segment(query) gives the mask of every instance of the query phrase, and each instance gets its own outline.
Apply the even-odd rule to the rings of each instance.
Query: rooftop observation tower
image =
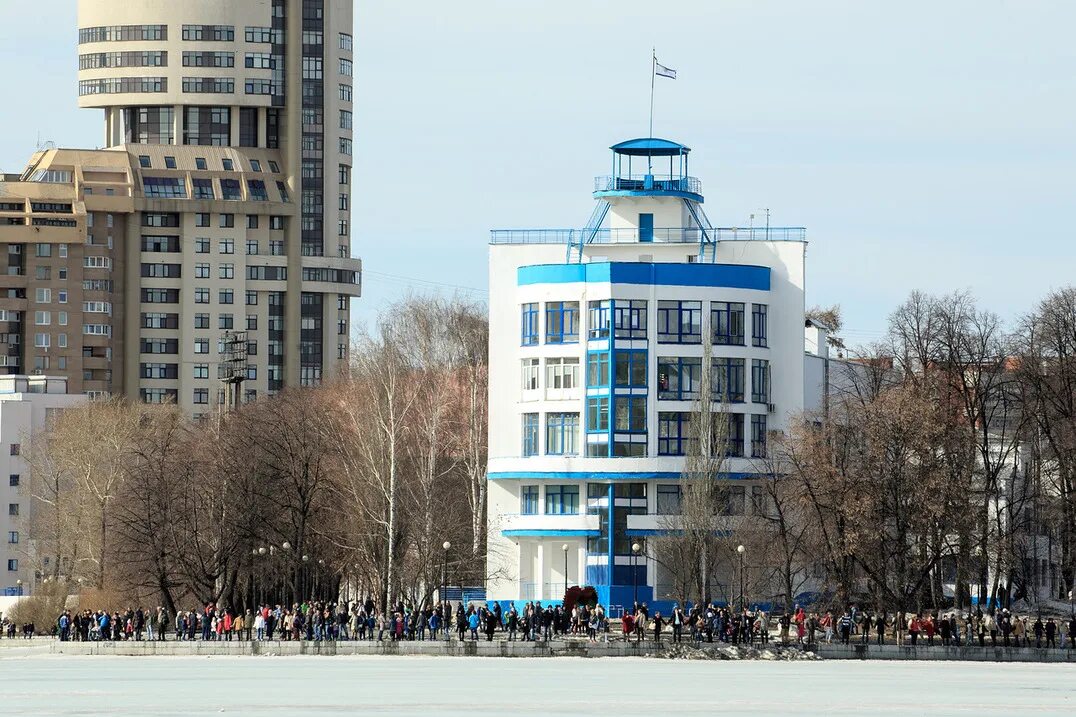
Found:
[[[717,241],[722,240],[804,240],[805,230],[799,227],[715,228],[704,211],[701,180],[689,175],[689,147],[671,140],[650,137],[627,140],[612,146],[611,174],[595,178],[593,196],[596,202],[590,218],[582,229],[550,229],[494,230],[490,241],[494,244],[533,244],[566,243],[566,263],[584,262],[585,248],[592,244],[659,243],[698,244],[697,262],[717,262]]]

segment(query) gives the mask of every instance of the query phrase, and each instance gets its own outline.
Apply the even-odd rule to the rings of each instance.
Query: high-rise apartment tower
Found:
[[[72,392],[135,395],[146,401],[174,400],[191,414],[207,414],[226,399],[220,378],[233,375],[238,354],[244,400],[289,386],[315,384],[347,365],[350,298],[360,294],[361,263],[350,257],[350,209],[352,189],[353,9],[347,0],[131,0],[79,0],[79,106],[104,111],[103,150],[39,149],[21,175],[4,175],[0,189],[0,370],[16,373],[44,372],[69,376]]]

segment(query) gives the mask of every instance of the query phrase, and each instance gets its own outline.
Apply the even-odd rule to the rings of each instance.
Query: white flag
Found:
[[[676,70],[668,68],[655,61],[655,71],[656,75],[676,80]]]

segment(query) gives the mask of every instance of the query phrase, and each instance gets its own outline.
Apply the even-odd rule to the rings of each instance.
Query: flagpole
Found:
[[[648,138],[653,138],[653,122],[654,100],[654,96],[656,72],[656,46],[652,51],[651,84],[650,110],[649,121],[649,131]],[[652,159],[648,153],[648,174],[652,173],[652,167],[651,165]]]

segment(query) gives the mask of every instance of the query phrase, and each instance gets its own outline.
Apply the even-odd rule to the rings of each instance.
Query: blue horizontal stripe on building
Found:
[[[549,471],[498,471],[488,473],[488,480],[546,479],[592,481],[629,481],[652,480],[679,480],[683,474],[679,472],[589,472],[585,471],[573,472]],[[739,472],[717,474],[720,479],[731,480],[745,480],[761,478],[763,474]]]
[[[522,286],[540,284],[575,283],[579,282],[621,284],[708,287],[734,288],[766,291],[770,291],[770,271],[769,267],[750,265],[620,262],[600,262],[583,264],[558,264],[522,266],[517,269],[517,285]]]

